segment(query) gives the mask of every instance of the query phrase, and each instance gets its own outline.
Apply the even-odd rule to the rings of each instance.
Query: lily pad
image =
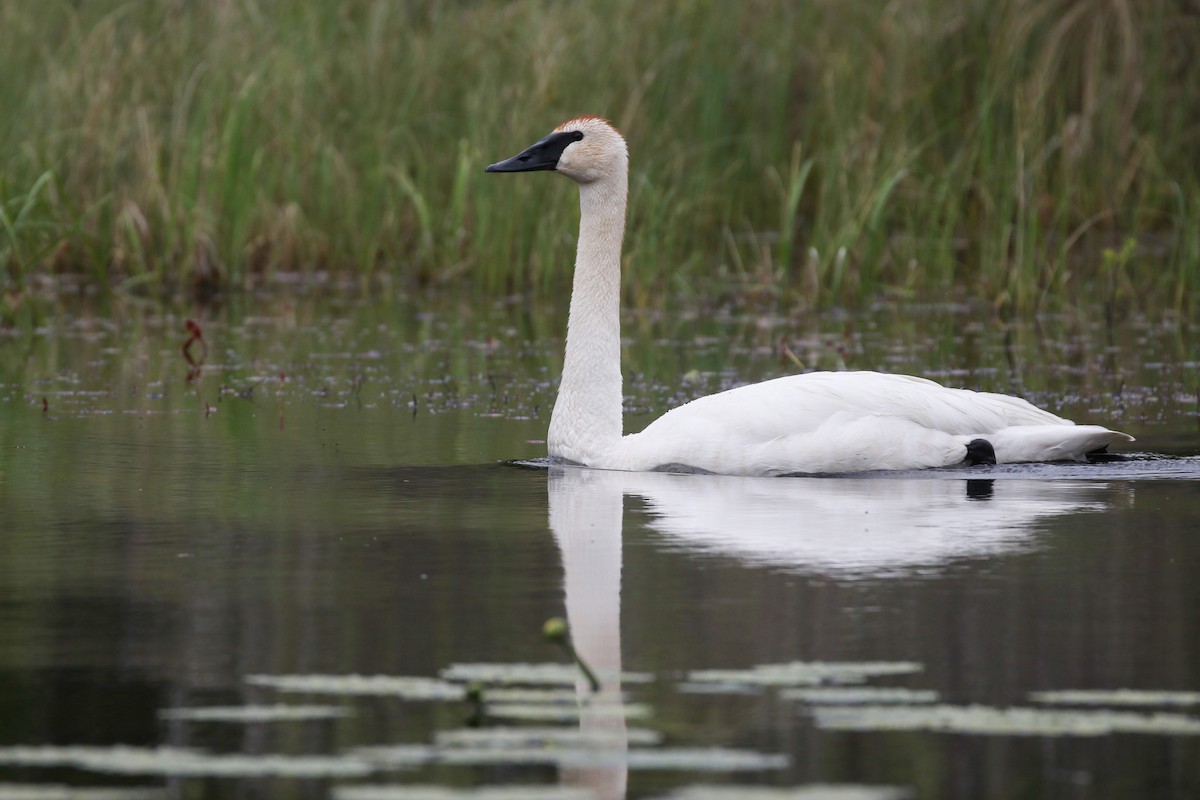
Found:
[[[1098,736],[1116,733],[1135,733],[1155,735],[1200,735],[1200,719],[1176,714],[1144,714],[1131,712],[1024,708],[996,708],[980,706],[893,706],[876,705],[853,707],[815,706],[811,711],[821,729],[873,731],[892,730],[924,730],[937,732],[982,735],[1065,736]]]
[[[631,745],[653,746],[661,743],[662,737],[658,732],[643,728],[631,728],[624,730],[585,730],[567,727],[544,727],[523,726],[511,727],[468,728],[439,732],[434,736],[438,747],[510,748],[527,747],[591,749]]]
[[[42,784],[26,784],[0,783],[0,800],[166,800],[169,795],[165,789],[153,787],[91,787]]]
[[[1033,692],[1029,694],[1032,701],[1049,704],[1102,706],[1185,706],[1200,705],[1200,692],[1117,689],[1113,690],[1066,690]]]
[[[574,664],[552,663],[467,663],[453,664],[441,671],[440,675],[445,681],[462,682],[476,681],[487,684],[510,686],[574,686],[581,676],[581,670]],[[652,680],[653,676],[643,673],[622,672],[620,676],[621,683],[646,683]],[[597,675],[602,681],[610,677],[601,672]]]
[[[565,723],[577,721],[585,714],[591,717],[604,717],[634,719],[643,719],[649,717],[651,713],[650,708],[643,704],[608,703],[592,705],[585,707],[545,704],[486,704],[486,713],[489,717],[502,720],[521,720],[535,722],[561,722]]]
[[[390,769],[410,769],[437,762],[442,749],[431,745],[415,744],[400,744],[398,745],[373,745],[354,748],[349,752],[353,757],[364,760],[374,766]]]
[[[541,765],[577,768],[612,766],[625,766],[630,769],[723,772],[750,770],[769,770],[786,768],[790,762],[786,755],[761,753],[754,751],[717,748],[680,748],[613,750],[532,746],[498,747],[493,746],[436,748],[416,745],[357,747],[351,755],[382,768],[409,768],[433,764],[465,766],[520,765]]]
[[[764,686],[746,683],[729,683],[714,681],[698,682],[683,681],[675,684],[676,691],[687,694],[708,695],[754,695],[761,694],[764,690]]]
[[[913,662],[792,662],[786,663],[761,665],[748,669],[723,669],[695,670],[687,673],[688,682],[726,685],[739,689],[750,686],[815,686],[823,684],[848,684],[861,683],[872,677],[910,674],[922,671],[923,665]]]
[[[364,785],[338,787],[334,789],[333,800],[594,800],[595,796],[591,791],[572,787],[528,785],[524,786],[505,786],[462,789],[422,785]]]
[[[913,791],[901,787],[846,784],[810,784],[802,786],[782,788],[755,786],[705,786],[699,785],[680,788],[656,800],[905,800],[914,796]]]
[[[460,701],[466,696],[463,687],[440,680],[426,677],[351,674],[345,675],[260,675],[248,675],[245,680],[250,685],[272,688],[284,692],[326,695],[373,696],[391,696],[406,700],[429,701]]]
[[[881,687],[863,686],[843,687],[831,686],[788,689],[781,691],[779,696],[783,699],[818,705],[917,704],[938,702],[939,694],[934,690],[916,690],[898,687]]]
[[[370,773],[371,767],[362,760],[343,757],[262,755],[213,755],[193,750],[174,748],[100,747],[78,746],[15,746],[0,748],[0,765],[32,767],[70,767],[102,773],[190,776],[233,777],[257,777],[264,776],[302,778],[360,777]]]
[[[785,769],[791,764],[788,755],[761,753],[756,751],[720,748],[709,748],[677,748],[630,750],[626,755],[625,762],[630,769],[694,771],[699,772],[718,772],[755,771]]]
[[[332,719],[348,716],[351,712],[347,709],[333,706],[293,705],[276,704],[261,706],[219,706],[163,709],[158,712],[160,718],[174,720],[224,722],[245,724],[284,721],[319,720]]]
[[[488,702],[510,704],[553,704],[572,705],[578,703],[580,698],[574,689],[550,688],[511,688],[495,687],[487,689],[484,699]]]

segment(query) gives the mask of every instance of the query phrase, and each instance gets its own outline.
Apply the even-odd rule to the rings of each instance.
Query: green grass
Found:
[[[365,277],[387,271],[415,284],[454,283],[484,292],[561,293],[568,285],[576,212],[572,187],[548,176],[483,176],[483,165],[513,154],[564,119],[584,112],[608,115],[628,134],[634,160],[625,288],[641,304],[710,276],[813,302],[856,302],[879,290],[928,293],[957,288],[1002,307],[1026,309],[1101,300],[1195,309],[1200,282],[1200,12],[1181,0],[988,0],[837,3],[752,0],[741,4],[523,0],[481,3],[302,0],[88,0],[0,5],[0,284],[11,303],[39,272],[83,272],[101,286],[161,292],[250,286],[276,271],[351,270]]]

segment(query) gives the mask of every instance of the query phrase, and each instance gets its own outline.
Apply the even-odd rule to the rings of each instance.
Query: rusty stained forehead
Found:
[[[619,134],[620,133],[610,120],[602,116],[590,115],[583,115],[571,119],[561,124],[554,129],[555,133],[573,129],[571,128],[585,127],[591,124],[599,123],[608,127]]]

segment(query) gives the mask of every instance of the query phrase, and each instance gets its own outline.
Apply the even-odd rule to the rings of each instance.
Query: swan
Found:
[[[951,388],[918,377],[872,372],[817,372],[782,377],[705,396],[671,410],[637,433],[622,436],[622,391],[619,306],[621,257],[628,189],[628,148],[622,135],[604,117],[586,116],[569,120],[515,156],[485,167],[488,173],[556,171],[578,183],[581,213],[562,376],[547,435],[548,452],[552,460],[595,468],[628,471],[699,471],[731,475],[768,476],[934,468],[962,464],[1084,460],[1087,454],[1134,437],[1095,425],[1078,425],[1013,396]]]

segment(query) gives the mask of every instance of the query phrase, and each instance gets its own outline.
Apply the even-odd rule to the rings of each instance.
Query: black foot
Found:
[[[966,445],[966,453],[964,461],[967,465],[972,466],[983,464],[988,465],[994,465],[997,463],[994,449],[991,443],[985,439],[979,438],[973,440]]]
[[[1123,454],[1114,454],[1108,452],[1107,445],[1084,454],[1089,463],[1104,463],[1130,460],[1128,456]]]

